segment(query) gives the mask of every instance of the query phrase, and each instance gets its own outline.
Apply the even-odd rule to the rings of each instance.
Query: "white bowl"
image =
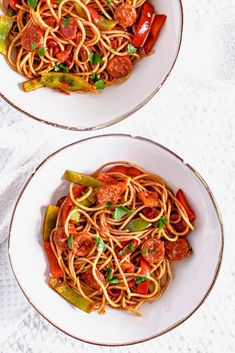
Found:
[[[182,36],[183,18],[181,0],[152,0],[152,2],[159,13],[167,14],[167,19],[154,48],[155,53],[139,62],[135,67],[132,75],[127,81],[120,85],[105,88],[100,95],[92,94],[74,94],[67,96],[58,92],[47,88],[43,88],[26,94],[21,88],[21,84],[26,79],[11,69],[6,62],[3,56],[0,56],[1,77],[0,84],[0,95],[16,108],[31,117],[43,122],[59,127],[76,130],[87,130],[106,127],[122,120],[143,106],[160,88],[170,73],[178,55]]]
[[[19,285],[30,302],[38,312],[59,329],[76,338],[90,343],[102,345],[125,345],[141,342],[158,336],[177,326],[195,312],[208,295],[216,279],[221,261],[223,246],[223,229],[219,211],[213,196],[208,186],[199,174],[179,157],[164,147],[147,139],[125,135],[105,135],[83,140],[67,146],[52,154],[40,165],[27,182],[17,202],[13,215],[10,228],[9,247],[10,258],[13,270]],[[124,311],[119,311],[108,308],[106,315],[95,313],[87,314],[73,307],[48,287],[47,280],[49,276],[46,259],[42,247],[42,223],[46,205],[56,202],[68,189],[68,184],[61,179],[66,168],[88,173],[92,172],[104,163],[116,160],[127,160],[136,163],[150,171],[163,177],[171,188],[176,191],[179,187],[183,188],[197,216],[195,231],[188,237],[193,249],[193,255],[181,262],[173,264],[173,279],[163,295],[159,300],[152,303],[145,303],[141,308],[142,317],[138,317]]]

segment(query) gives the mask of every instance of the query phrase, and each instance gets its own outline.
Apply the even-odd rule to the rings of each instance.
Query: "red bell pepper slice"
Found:
[[[64,226],[65,222],[70,211],[72,206],[73,206],[73,202],[71,199],[70,194],[68,194],[65,201],[64,202],[62,206],[62,208],[60,218],[60,225],[63,226]],[[73,190],[73,194],[76,199],[81,193],[83,189],[83,186],[79,186],[81,187],[74,187]]]
[[[106,184],[111,184],[109,185],[116,184],[118,183],[118,180],[115,179],[111,176],[106,173],[103,173],[103,172],[99,174],[97,178],[97,180],[98,180]]]
[[[157,40],[158,37],[167,17],[166,15],[156,15],[153,21],[148,37],[144,45],[144,48],[145,54],[149,54],[151,52],[154,45]]]
[[[188,202],[182,189],[179,189],[176,194],[176,198],[183,206],[188,216],[190,222],[193,222],[196,218],[194,211],[192,209],[188,203]]]
[[[45,251],[47,256],[50,269],[51,274],[53,278],[59,278],[63,277],[63,272],[60,266],[59,265],[58,261],[52,249],[50,242],[48,242],[44,241],[43,243]]]
[[[92,22],[96,24],[99,22],[100,18],[100,16],[96,10],[92,7],[88,5],[86,5],[87,8],[91,16]]]
[[[136,248],[137,250],[138,244],[137,240],[133,239],[132,241],[128,242],[129,243],[125,245],[124,248],[120,249],[118,246],[116,249],[116,253],[118,258],[121,259],[122,259],[128,255],[132,254],[134,250],[135,252]],[[131,248],[133,247],[133,251]],[[131,246],[132,244],[133,246]]]
[[[137,288],[137,293],[142,294],[147,294],[149,288],[150,280],[148,279],[144,282],[138,283]],[[141,268],[140,275],[149,276],[150,276],[150,266],[141,256]]]
[[[137,26],[136,32],[132,41],[132,45],[136,47],[142,47],[144,44],[148,36],[154,16],[155,16],[153,7],[152,6],[149,2],[145,2],[143,6],[140,19]]]
[[[20,0],[10,0],[9,3],[10,7],[17,12],[19,11],[19,8],[15,5],[21,5],[22,3],[22,1]]]
[[[122,165],[115,165],[106,172],[112,172],[121,173],[130,176],[134,177],[137,176],[141,175],[142,173],[141,171],[134,167],[130,167]]]

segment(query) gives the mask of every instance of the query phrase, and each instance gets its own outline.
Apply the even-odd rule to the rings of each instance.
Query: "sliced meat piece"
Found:
[[[120,26],[124,28],[132,26],[136,21],[137,19],[137,13],[135,7],[127,3],[124,3],[116,8],[114,15],[115,22],[116,20]]]
[[[96,280],[93,275],[92,270],[88,270],[83,276],[83,279],[88,286],[95,289],[100,289],[100,285],[99,284]],[[105,283],[105,278],[103,274],[100,271],[96,270],[96,274],[98,278],[101,282]]]
[[[111,59],[108,63],[107,68],[109,75],[115,78],[122,78],[128,76],[132,70],[132,63],[129,57],[127,56],[115,56],[115,57]]]
[[[169,260],[174,261],[182,260],[188,256],[192,254],[192,249],[189,244],[185,239],[181,238],[177,239],[179,240],[173,241],[166,241],[165,244],[166,256]]]
[[[126,189],[126,185],[124,183],[120,182],[119,183],[111,185],[108,184],[101,187],[99,189],[98,194],[97,192],[98,203],[102,205],[106,205],[108,203],[106,202],[111,202],[114,204],[116,204],[120,198],[120,197],[125,190]]]
[[[61,20],[60,25],[60,32],[63,37],[68,40],[71,40],[76,38],[77,36],[77,30],[78,28],[77,19],[73,18],[65,18]]]
[[[28,51],[34,51],[39,49],[43,44],[43,35],[41,29],[37,26],[32,24],[28,27],[22,32],[21,41],[22,48],[23,48]]]
[[[159,202],[159,197],[157,193],[158,192],[146,191],[142,191],[144,192],[139,192],[138,195],[139,199],[142,201],[145,206],[152,208],[157,206]]]
[[[164,258],[165,253],[165,249],[164,242],[160,240],[156,239],[148,239],[143,243],[141,253],[144,259],[150,264],[155,264],[163,260]]]
[[[67,245],[68,238],[65,233],[64,228],[65,227],[60,227],[55,230],[54,237],[54,241],[57,247],[61,250],[65,250],[69,249],[68,244]]]
[[[94,241],[90,235],[88,234],[82,233],[84,234],[78,234],[73,237],[73,247],[72,251],[75,255],[80,256],[86,256],[92,249],[94,245]]]
[[[44,22],[49,26],[53,28],[56,26],[56,19],[52,16],[48,16],[45,20],[44,18]]]

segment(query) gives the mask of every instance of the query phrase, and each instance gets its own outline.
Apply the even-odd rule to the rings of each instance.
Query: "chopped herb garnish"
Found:
[[[132,242],[130,242],[127,247],[126,246],[123,250],[119,251],[119,255],[122,256],[126,255],[129,251],[132,252],[135,250],[134,247],[134,243]]]
[[[73,249],[73,234],[70,233],[68,239],[68,241],[67,242],[70,249]]]
[[[138,51],[137,50],[134,46],[129,43],[128,44],[128,53],[130,54],[134,54]]]
[[[144,255],[147,253],[147,249],[145,248],[144,247],[141,251],[141,254]]]
[[[134,243],[132,242],[130,242],[127,247],[128,250],[132,252],[134,251]]]
[[[106,281],[110,281],[112,279],[114,270],[112,268],[108,268],[107,270]]]
[[[109,207],[113,206],[113,202],[112,201],[108,201],[106,204],[106,208],[111,208]]]
[[[40,56],[44,56],[45,54],[45,48],[44,47],[40,47],[37,51],[36,53]]]
[[[150,249],[149,252],[152,253],[156,252],[155,249]]]
[[[103,80],[99,80],[95,82],[95,84],[96,88],[100,89],[104,89],[105,85]]]
[[[109,279],[111,280],[107,281],[111,284],[118,284],[119,281],[118,278],[114,277],[116,278]]]
[[[94,83],[95,82],[99,80],[99,78],[97,74],[98,73],[92,73],[94,74],[90,75],[91,76],[89,77],[91,81],[92,79]]]
[[[67,26],[67,24],[68,26],[71,21],[71,18],[66,18],[62,24],[61,27],[63,28]]]
[[[140,283],[145,282],[147,281],[147,277],[145,276],[136,276],[135,279],[136,283]]]
[[[112,217],[117,220],[121,220],[124,215],[128,214],[132,214],[135,210],[130,210],[124,206],[122,206],[114,209],[116,210],[112,213]]]
[[[113,0],[107,0],[106,4],[109,6],[111,4]]]
[[[54,66],[54,71],[59,72],[69,72],[69,68],[68,66],[63,64],[64,63],[59,63]]]
[[[34,9],[36,7],[38,0],[28,0],[27,3],[29,7],[29,8]]]
[[[98,237],[95,237],[96,244],[97,246],[98,252],[102,252],[102,251],[106,246],[105,242],[103,241],[101,237],[97,236]]]
[[[161,217],[157,223],[156,222],[155,228],[161,229],[165,227],[168,222],[168,219],[165,217]]]
[[[92,64],[93,62],[94,54],[92,51],[89,55],[89,60]]]
[[[31,44],[32,51],[33,50],[35,50],[37,48],[38,44],[39,43],[35,42]]]
[[[101,58],[100,54],[91,52],[89,55],[89,60],[92,65],[94,65],[102,63],[103,59]]]
[[[64,0],[56,0],[56,3],[59,4]]]

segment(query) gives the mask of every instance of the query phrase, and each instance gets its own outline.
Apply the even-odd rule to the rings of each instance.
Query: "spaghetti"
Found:
[[[185,238],[194,228],[195,215],[188,203],[182,190],[178,189],[176,196],[166,184],[163,179],[130,162],[111,162],[102,166],[90,176],[77,173],[69,170],[65,171],[65,179],[71,182],[68,195],[58,201],[57,206],[49,206],[44,222],[44,243],[45,249],[51,246],[51,253],[47,252],[53,279],[49,280],[49,285],[71,303],[88,312],[92,310],[104,313],[107,304],[116,309],[124,309],[137,314],[141,305],[148,301],[159,299],[172,277],[171,268],[171,261],[184,259],[192,253],[192,249]]]
[[[94,92],[107,86],[121,83],[129,77],[135,64],[144,56],[151,54],[155,42],[166,19],[166,15],[156,15],[154,8],[150,3],[144,0],[130,0],[126,2],[122,0],[15,0],[10,0],[10,6],[2,5],[4,12],[12,16],[13,22],[9,35],[9,45],[6,55],[6,59],[11,67],[22,75],[32,80],[23,84],[23,88],[27,92],[45,86],[58,89],[63,92],[67,93],[71,91],[86,92]]]

